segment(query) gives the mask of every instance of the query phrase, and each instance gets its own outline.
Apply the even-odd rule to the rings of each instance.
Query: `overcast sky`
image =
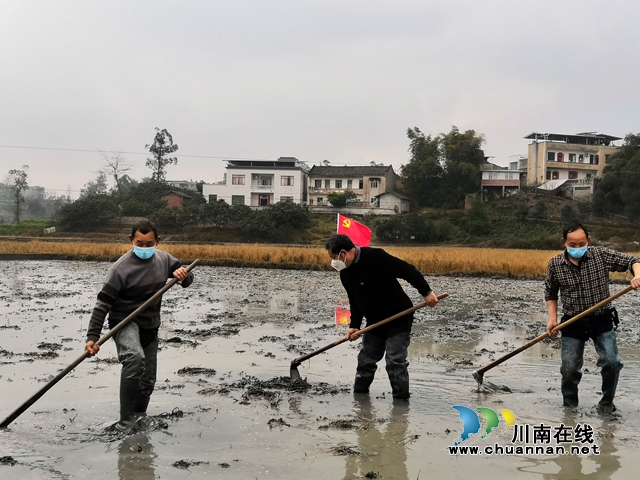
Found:
[[[225,158],[273,159],[289,155],[312,164],[327,159],[334,165],[380,162],[398,167],[408,161],[406,128],[415,126],[434,136],[456,125],[461,130],[473,129],[486,136],[485,153],[506,166],[509,155],[526,153],[527,143],[522,137],[534,131],[569,133],[593,131],[619,136],[640,131],[640,28],[640,4],[635,0],[535,0],[439,0],[351,1],[347,0],[105,1],[57,1],[3,0],[0,21],[0,181],[9,169],[29,165],[30,184],[52,189],[77,191],[102,168],[101,154],[91,150],[132,152],[123,156],[135,163],[134,178],[149,177],[144,146],[153,140],[155,126],[168,129],[179,146],[179,164],[168,169],[168,179],[221,180]],[[51,149],[90,150],[78,152]]]

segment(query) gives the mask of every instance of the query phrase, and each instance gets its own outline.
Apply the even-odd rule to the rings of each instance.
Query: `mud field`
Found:
[[[558,340],[542,342],[484,375],[501,389],[478,389],[471,372],[544,332],[546,319],[541,282],[469,278],[434,277],[428,279],[436,292],[452,292],[436,309],[417,311],[410,351],[411,401],[393,402],[384,368],[380,368],[370,394],[356,397],[350,392],[359,341],[341,345],[298,367],[305,382],[293,384],[289,381],[290,360],[340,338],[347,327],[335,325],[336,307],[345,307],[346,298],[336,273],[211,267],[197,267],[192,287],[171,289],[165,296],[157,384],[148,412],[131,435],[122,439],[104,430],[117,419],[119,370],[112,341],[104,345],[98,357],[84,362],[0,434],[0,479],[9,479],[251,479],[347,479],[370,478],[405,480],[440,478],[635,479],[640,463],[636,452],[640,442],[640,329],[637,293],[628,294],[615,302],[620,314],[619,345],[624,362],[614,414],[602,416],[595,411],[600,381],[593,344],[587,345],[579,409],[566,412],[561,406]],[[0,418],[5,417],[81,354],[89,317],[109,264],[65,261],[45,262],[0,262]],[[454,405],[512,410],[519,425],[591,425],[601,455],[450,455],[448,447],[460,441],[462,424]],[[483,439],[484,430],[462,443],[472,445],[511,445],[513,430],[501,425]],[[406,288],[416,304],[422,299],[410,287]]]

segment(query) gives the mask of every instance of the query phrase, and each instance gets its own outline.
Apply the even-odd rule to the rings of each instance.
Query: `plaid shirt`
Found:
[[[609,283],[609,271],[622,272],[628,270],[632,272],[632,264],[640,262],[639,258],[628,255],[603,247],[590,247],[577,266],[570,262],[566,251],[551,258],[549,262],[545,283],[545,300],[558,300],[558,292],[561,291],[563,313],[572,317],[584,311],[610,296]],[[607,305],[597,310],[593,315],[601,314],[611,309],[611,305]]]

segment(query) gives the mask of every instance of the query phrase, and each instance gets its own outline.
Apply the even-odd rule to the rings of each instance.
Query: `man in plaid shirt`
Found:
[[[610,296],[609,287],[609,272],[615,271],[620,272],[629,270],[634,276],[631,284],[636,290],[640,285],[640,259],[603,247],[589,247],[590,239],[587,229],[579,223],[575,222],[566,227],[563,233],[563,240],[566,250],[549,261],[545,284],[545,295],[549,316],[547,331],[551,335],[553,330],[558,324],[557,314],[558,292],[562,295],[563,313],[562,322],[575,316]],[[610,304],[599,309],[591,315],[576,322],[562,330],[561,369],[562,379],[561,388],[564,406],[573,407],[578,406],[578,385],[582,376],[584,346],[589,337],[593,340],[599,359],[596,366],[601,367],[602,383],[602,398],[598,405],[601,411],[615,411],[613,402],[620,372],[623,364],[618,352],[614,327],[617,322],[617,313]]]

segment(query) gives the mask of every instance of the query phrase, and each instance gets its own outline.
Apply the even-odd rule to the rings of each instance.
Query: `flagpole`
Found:
[[[341,214],[337,213],[337,217],[336,232],[337,233],[339,232],[340,222],[340,215]]]

